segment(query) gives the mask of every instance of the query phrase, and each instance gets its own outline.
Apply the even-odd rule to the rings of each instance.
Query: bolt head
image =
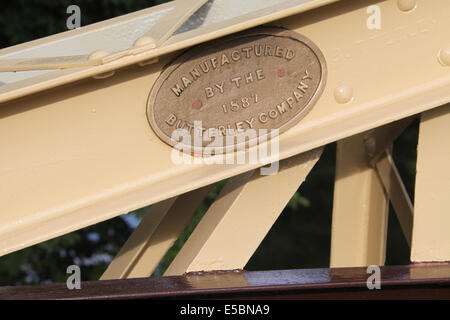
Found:
[[[417,2],[416,4],[416,0],[397,0],[397,4],[399,9],[404,12],[407,12],[412,10],[416,8]]]
[[[335,88],[334,93],[335,99],[338,103],[343,104],[350,102],[353,98],[353,89],[350,85],[346,84],[340,84]]]
[[[450,66],[450,45],[446,47],[441,49],[438,56],[439,61],[442,65],[446,66]]]

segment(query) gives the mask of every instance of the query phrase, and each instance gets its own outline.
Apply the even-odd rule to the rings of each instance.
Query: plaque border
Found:
[[[181,65],[189,61],[189,59],[205,49],[212,47],[216,43],[222,43],[248,37],[261,35],[262,36],[272,36],[285,37],[302,43],[312,50],[320,64],[321,74],[320,80],[317,88],[311,98],[305,105],[301,111],[280,127],[278,127],[280,135],[299,123],[312,109],[322,95],[327,82],[327,66],[325,57],[317,45],[311,40],[305,36],[294,31],[280,27],[257,27],[249,30],[242,31],[238,33],[206,42],[183,51],[163,68],[151,89],[146,105],[146,111],[147,119],[152,129],[161,140],[173,148],[180,143],[172,140],[165,132],[158,127],[154,115],[154,110],[153,106],[160,88],[164,82],[170,75],[174,71]],[[246,150],[251,141],[247,141],[239,144],[233,144],[232,149],[235,150],[245,144]],[[222,147],[212,147],[221,154],[226,150],[228,151],[231,147],[225,145]],[[270,129],[268,129],[269,133],[263,136],[269,141],[270,139]],[[203,151],[205,147],[197,147]]]

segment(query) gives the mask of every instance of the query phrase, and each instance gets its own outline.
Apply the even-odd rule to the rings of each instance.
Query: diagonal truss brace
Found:
[[[170,249],[184,229],[211,189],[213,185],[209,185],[176,197],[165,200],[153,205],[146,214],[136,229],[128,239],[102,276],[100,280],[120,279],[131,278],[149,277],[153,272],[164,255]]]
[[[319,148],[281,161],[279,170],[276,174],[264,176],[260,175],[259,170],[247,172],[231,179],[221,192],[165,273],[164,276],[179,275],[187,272],[200,271],[223,270],[243,269],[287,204],[321,156],[323,148]]]
[[[189,271],[200,270],[231,269],[243,268],[274,223],[291,197],[296,191],[320,157],[323,147],[282,161],[278,172],[274,175],[262,176],[259,170],[252,170],[232,178],[228,182],[168,269],[165,275],[182,274]],[[103,275],[100,280],[146,277],[150,276],[160,260],[178,237],[211,188],[207,186],[178,197],[166,200],[152,207]]]
[[[413,207],[399,174],[392,159],[390,150],[393,142],[411,122],[413,118],[406,118],[399,121],[348,138],[338,142],[336,175],[334,196],[331,249],[331,257],[330,261],[332,267],[345,267],[374,265],[384,265],[385,259],[389,201],[391,201],[406,239],[410,244],[412,227]]]
[[[409,117],[385,126],[377,128],[365,135],[365,145],[368,158],[370,164],[376,171],[385,192],[391,202],[400,224],[401,228],[409,246],[411,246],[412,224],[414,210],[413,205],[408,194],[398,171],[393,160],[391,153],[392,144],[397,137],[409,126],[415,117]]]

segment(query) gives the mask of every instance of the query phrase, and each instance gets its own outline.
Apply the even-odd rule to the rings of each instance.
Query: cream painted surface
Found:
[[[450,124],[450,104],[422,114],[419,132],[416,181],[415,188],[415,197],[411,255],[411,261],[416,262],[450,261],[450,144],[449,134]]]
[[[176,165],[171,162],[171,148],[159,140],[149,126],[145,114],[148,94],[161,69],[173,56],[165,55],[160,63],[142,68],[136,66],[117,71],[114,77],[101,80],[89,79],[0,105],[0,204],[0,255],[82,228],[133,210],[253,169],[261,165]],[[323,145],[438,106],[450,101],[450,68],[442,66],[437,59],[437,54],[449,35],[450,23],[447,13],[450,8],[450,2],[444,0],[420,1],[417,9],[409,13],[400,12],[393,1],[378,2],[384,14],[382,31],[365,29],[366,7],[359,1],[342,1],[274,23],[294,30],[310,38],[322,51],[326,58],[329,75],[324,93],[314,108],[303,120],[280,137],[280,158],[283,159]],[[353,87],[354,100],[346,104],[338,104],[334,99],[334,89],[342,80]],[[189,39],[182,40],[186,33],[177,35],[180,45]],[[201,32],[195,29],[189,35],[196,36]],[[264,164],[271,159],[263,159]]]
[[[278,173],[273,175],[261,176],[260,170],[250,171],[230,179],[215,201],[211,206],[164,274],[165,276],[180,275],[186,272],[201,271],[243,269],[270,229],[292,196],[303,182],[320,157],[323,148],[282,160]]]
[[[268,2],[259,2],[259,6],[251,10],[245,9],[247,3],[254,3],[249,1],[244,2],[238,1],[240,5],[235,7],[247,13],[242,15],[237,11],[232,11],[231,16],[227,16],[226,20],[209,24],[203,22],[201,27],[195,28],[191,25],[186,32],[182,32],[172,37],[162,46],[158,48],[144,51],[139,54],[123,54],[132,51],[130,47],[139,36],[134,35],[125,49],[119,46],[111,52],[119,50],[120,59],[113,59],[118,61],[94,67],[50,72],[35,71],[23,72],[17,74],[4,72],[1,76],[13,78],[0,79],[9,83],[0,89],[0,103],[51,88],[115,70],[122,67],[139,63],[201,43],[292,15],[334,2],[339,0],[288,0],[280,2],[274,0]],[[9,54],[26,50],[32,50],[36,48],[56,45],[68,38],[79,36],[86,39],[83,43],[94,43],[93,50],[97,50],[98,45],[103,44],[101,40],[89,42],[89,37],[91,33],[98,37],[104,29],[113,28],[123,23],[135,23],[133,19],[145,18],[149,15],[150,19],[155,19],[154,14],[160,14],[162,9],[166,10],[163,16],[157,16],[158,20],[166,15],[166,11],[171,9],[165,6],[175,3],[171,2],[167,4],[134,13],[82,28],[63,33],[2,50],[0,52],[3,57],[20,58]],[[206,14],[203,9],[196,13],[201,16]],[[264,3],[273,3],[267,8]],[[66,43],[66,48],[70,48],[71,43]],[[112,41],[117,45],[121,41]],[[101,46],[104,51],[109,48]],[[56,54],[54,50],[50,50],[52,54]],[[199,18],[195,14],[194,20]],[[117,57],[117,53],[111,55]]]
[[[126,50],[131,47],[138,38],[144,36],[160,22],[167,23],[164,19],[180,6],[184,5],[188,0],[177,0],[161,5],[81,28],[77,30],[69,31],[48,38],[47,42],[41,41],[32,46],[23,45],[0,50],[0,58],[16,59],[79,55],[88,55],[95,51],[100,50],[112,53]],[[288,2],[287,0],[248,0],[244,1],[238,0],[214,0],[207,3],[177,30],[178,34],[191,30],[217,23],[269,7]],[[11,83],[44,74],[49,71],[27,71],[18,73],[0,73],[0,82]],[[296,5],[307,3],[316,0],[297,0]],[[157,29],[157,33],[169,26],[165,25]]]
[[[375,165],[379,177],[383,185],[383,187],[389,198],[401,227],[402,231],[409,246],[411,246],[412,228],[414,209],[412,203],[391,155],[390,151],[386,149],[386,152]]]
[[[376,172],[369,164],[364,143],[364,135],[357,135],[338,142],[333,208],[330,268],[367,266],[372,265],[384,265],[385,259],[387,227],[389,203]]]

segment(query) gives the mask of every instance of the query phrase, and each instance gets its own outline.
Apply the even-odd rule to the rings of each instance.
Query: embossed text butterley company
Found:
[[[198,130],[209,139],[203,139],[200,147],[205,147],[215,140],[215,146],[227,146],[241,144],[256,137],[245,134],[251,129],[259,135],[267,134],[268,130],[277,129],[281,133],[294,125],[311,110],[324,88],[326,77],[326,66],[324,57],[315,44],[305,37],[294,32],[276,28],[260,28],[194,48],[182,54],[163,71],[151,91],[147,108],[147,115],[152,128],[162,140],[173,146],[181,143],[173,138],[173,131],[182,129],[194,137],[194,130]]]

